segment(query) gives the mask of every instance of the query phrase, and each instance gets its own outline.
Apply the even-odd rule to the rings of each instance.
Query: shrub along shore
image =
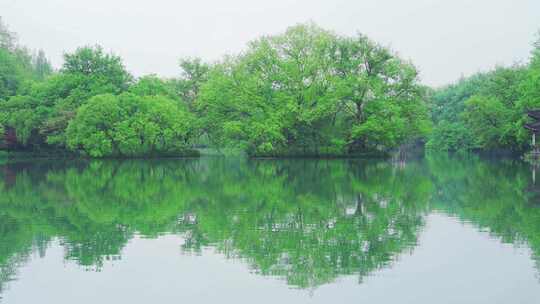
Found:
[[[236,149],[254,157],[343,157],[384,155],[403,146],[425,145],[431,150],[479,150],[502,149],[521,151],[529,148],[529,133],[521,127],[526,121],[525,110],[540,106],[540,43],[534,44],[531,60],[527,64],[496,68],[490,72],[477,74],[442,88],[432,89],[420,83],[417,68],[410,62],[401,58],[394,52],[363,35],[343,36],[311,24],[295,25],[282,34],[262,37],[251,42],[242,53],[211,63],[195,58],[180,59],[179,77],[166,79],[151,75],[135,78],[126,69],[120,57],[106,52],[99,46],[85,46],[64,55],[64,63],[59,70],[54,70],[43,52],[32,52],[17,43],[14,35],[0,21],[0,149],[20,152],[118,158],[199,156],[199,149]]]

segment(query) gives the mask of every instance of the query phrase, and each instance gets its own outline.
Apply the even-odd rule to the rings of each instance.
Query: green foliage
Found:
[[[457,83],[435,90],[431,98],[431,113],[434,124],[433,131],[429,137],[426,147],[432,150],[454,151],[461,150],[468,150],[474,148],[474,141],[471,132],[465,125],[462,114],[465,110],[465,100],[480,92],[482,84],[486,82],[487,75],[483,74],[477,74],[468,78],[460,79]]]
[[[395,53],[360,34],[352,37],[341,36],[310,23],[291,27],[284,34],[262,37],[249,43],[247,49],[238,55],[226,57],[217,64],[208,64],[197,58],[180,60],[181,74],[178,79],[161,79],[154,75],[134,79],[126,70],[120,57],[106,52],[99,46],[86,46],[64,56],[64,65],[55,73],[42,50],[35,54],[18,45],[14,35],[0,21],[0,125],[17,137],[9,140],[8,149],[27,149],[80,150],[94,156],[142,156],[146,153],[155,155],[197,147],[240,150],[252,156],[340,156],[384,154],[399,147],[424,144],[431,150],[481,150],[502,149],[520,151],[529,148],[529,133],[522,127],[527,121],[526,111],[540,106],[540,42],[535,42],[530,63],[526,66],[499,67],[487,73],[479,73],[449,86],[434,90],[422,86],[418,80],[418,72],[412,63],[402,60]],[[101,111],[83,107],[96,96],[107,106],[121,107],[117,117],[108,116],[101,110],[102,125],[95,121],[73,122],[70,139],[65,131],[81,110],[89,117]],[[150,119],[151,109],[161,114],[166,122]],[[142,114],[138,123],[124,118],[133,113]],[[97,127],[85,133],[82,129],[88,124]],[[132,107],[122,100],[134,100]],[[163,114],[169,110],[179,117]]]
[[[42,80],[52,73],[52,68],[43,51],[39,51],[37,54],[33,54],[27,49],[18,46],[15,34],[9,31],[0,18],[0,101],[5,100],[12,96],[19,94],[25,94],[31,82],[37,80]]]
[[[524,82],[520,86],[522,96],[520,102],[520,108],[524,110],[531,109],[536,109],[540,108],[540,33],[538,39],[534,44],[534,48],[532,52],[531,63],[529,68],[527,72],[527,76]],[[523,122],[526,121],[524,117]]]
[[[14,97],[0,106],[0,117],[4,117],[1,123],[16,130],[18,143],[23,147],[30,148],[27,142],[31,133],[34,138],[32,147],[36,148],[48,144],[63,147],[66,141],[65,130],[69,122],[75,115],[77,109],[91,97],[100,94],[121,92],[126,89],[130,82],[131,76],[125,70],[118,56],[103,53],[100,47],[91,48],[87,47],[78,49],[75,53],[65,55],[66,64],[58,75],[48,76],[52,70],[42,51],[34,59],[28,58],[29,62],[34,62],[35,79],[40,81],[31,83],[23,92],[17,92],[21,96]]]
[[[60,72],[65,74],[83,76],[91,82],[97,82],[101,84],[107,83],[115,89],[114,93],[119,93],[127,89],[129,84],[132,80],[132,76],[126,71],[121,58],[112,54],[104,53],[103,49],[99,46],[91,47],[90,46],[79,48],[73,53],[64,55],[64,64]]]
[[[436,124],[426,147],[436,150],[460,150],[481,149],[485,150],[496,149],[523,150],[527,144],[528,137],[523,127],[525,115],[523,100],[522,87],[530,78],[528,69],[523,66],[515,66],[507,68],[499,67],[487,73],[476,74],[455,84],[436,91],[432,98],[432,116]]]
[[[498,67],[489,72],[476,74],[453,85],[437,90],[432,98],[432,116],[436,124],[427,146],[431,149],[438,150],[460,150],[479,149],[483,150],[500,149],[523,151],[529,147],[530,135],[522,126],[528,121],[526,114],[527,110],[540,108],[540,45],[537,41],[534,45],[530,62],[527,66]]]
[[[140,156],[162,154],[180,155],[189,149],[190,141],[196,133],[193,115],[181,107],[177,102],[160,96],[139,96],[126,93],[117,96],[109,94],[95,96],[80,108],[76,116],[70,123],[66,131],[68,146],[74,150],[81,150],[93,157],[116,156]]]
[[[163,96],[173,100],[180,100],[179,96],[176,94],[175,89],[174,83],[170,81],[165,81],[154,75],[150,75],[139,78],[133,85],[132,84],[129,88],[128,92],[132,93],[139,96]]]
[[[93,96],[110,93],[119,94],[127,89],[133,78],[125,69],[119,56],[104,53],[100,46],[79,48],[72,54],[65,54],[64,59],[65,61],[60,74],[55,78],[51,79],[40,93],[45,95],[45,100],[51,100],[54,104],[52,114],[44,124],[42,132],[47,138],[47,143],[62,146],[66,145],[66,138],[65,131],[69,122],[75,115],[77,109]]]
[[[47,107],[40,106],[39,101],[30,96],[15,96],[4,102],[0,103],[0,125],[7,126],[14,128],[16,131],[17,138],[21,144],[25,146],[29,144],[38,146],[43,143],[40,142],[40,138],[36,131],[43,119],[48,114],[49,110]]]
[[[430,138],[425,147],[429,150],[450,151],[466,151],[474,147],[473,139],[470,131],[462,122],[450,122],[443,120],[435,127],[430,135]]]
[[[474,96],[466,101],[466,111],[463,116],[469,127],[469,131],[474,134],[473,138],[479,147],[484,148],[490,148],[503,147],[509,144],[506,140],[510,140],[512,130],[511,109],[507,108],[499,99],[492,97]]]
[[[9,149],[41,149],[45,147],[59,147],[64,149],[69,141],[75,150],[80,149],[93,156],[111,156],[115,155],[138,156],[148,154],[189,152],[190,141],[197,127],[194,116],[187,111],[175,91],[176,87],[172,81],[165,81],[153,76],[143,77],[133,84],[133,78],[125,69],[120,58],[116,55],[105,53],[100,46],[79,48],[73,53],[64,55],[64,66],[57,74],[50,76],[52,69],[49,62],[42,51],[32,56],[26,49],[18,48],[13,35],[3,27],[0,27],[2,46],[0,52],[0,125],[16,132],[16,143],[10,142]],[[83,107],[87,102],[96,96],[96,100],[101,100],[102,109],[98,109],[93,106]],[[78,120],[73,122],[69,139],[65,132],[79,110],[83,113]],[[128,90],[136,95],[121,95]],[[102,122],[91,119],[99,116]],[[114,137],[105,137],[109,133],[114,133]],[[107,113],[108,109],[116,112]],[[84,130],[87,125],[90,129]]]
[[[45,79],[53,73],[53,69],[50,62],[46,56],[43,50],[39,50],[37,54],[33,57],[32,62],[35,75],[38,80],[43,80]]]
[[[0,48],[0,100],[4,100],[16,94],[23,80],[22,76],[22,72],[20,67],[17,62],[15,57],[6,49]]]
[[[11,32],[8,28],[4,23],[1,17],[0,18],[0,49],[10,50],[14,50],[16,47],[16,38],[15,33]]]
[[[189,58],[180,60],[180,67],[182,70],[182,74],[180,78],[173,81],[174,86],[177,93],[183,101],[187,103],[192,110],[194,110],[194,104],[199,96],[200,88],[207,80],[211,67],[209,64],[205,63],[199,58]]]
[[[377,148],[387,149],[422,136],[429,130],[427,110],[422,100],[422,92],[416,82],[417,73],[413,66],[400,60],[384,48],[361,36],[355,38],[341,37],[309,24],[290,28],[283,35],[264,37],[250,43],[248,50],[238,57],[229,58],[211,71],[208,82],[203,85],[198,103],[199,111],[206,114],[203,119],[211,138],[217,146],[233,145],[246,149],[251,155],[274,155],[287,154],[288,150],[303,150],[305,154],[318,154],[327,149],[343,154]]]
[[[400,59],[385,48],[361,35],[355,38],[340,38],[337,43],[337,68],[339,100],[338,106],[351,123],[351,133],[348,138],[350,145],[349,149],[386,147],[392,148],[424,136],[430,131],[430,124],[426,106],[424,102],[425,92],[417,82],[417,71],[413,65]]]

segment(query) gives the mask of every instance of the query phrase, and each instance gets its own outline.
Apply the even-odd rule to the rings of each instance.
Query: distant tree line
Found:
[[[434,124],[433,132],[429,136],[427,147],[436,150],[487,150],[500,149],[522,151],[530,147],[530,133],[522,127],[527,121],[526,111],[531,109],[540,108],[540,35],[531,54],[531,60],[526,64],[518,64],[508,67],[498,67],[488,72],[480,73],[461,79],[456,83],[433,91],[431,102],[431,113]]]
[[[407,144],[426,144],[431,149],[445,150],[506,148],[519,150],[527,148],[528,133],[520,127],[525,121],[524,110],[540,102],[540,43],[536,44],[530,64],[497,69],[492,72],[476,75],[444,88],[433,90],[419,83],[417,68],[388,49],[359,34],[353,37],[341,36],[312,24],[297,25],[278,35],[262,37],[250,43],[244,52],[210,64],[195,58],[182,59],[180,63],[181,73],[178,78],[165,79],[152,75],[135,78],[126,69],[120,57],[106,52],[99,46],[85,46],[65,55],[62,67],[55,72],[42,50],[35,54],[18,45],[15,35],[0,21],[0,135],[0,148],[10,150],[49,151],[68,151],[93,157],[125,157],[179,155],[196,155],[195,147],[228,148],[240,149],[252,156],[337,156],[387,152]]]

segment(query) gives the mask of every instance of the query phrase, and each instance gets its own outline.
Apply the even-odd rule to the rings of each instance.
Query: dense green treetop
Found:
[[[180,98],[189,105],[191,110],[194,110],[194,104],[198,97],[199,96],[200,88],[208,79],[208,75],[211,69],[211,65],[205,63],[199,58],[189,58],[180,60],[180,67],[182,71],[181,78],[173,80],[176,91]]]
[[[183,100],[180,97],[175,91],[176,87],[173,81],[164,80],[154,75],[149,75],[138,78],[134,84],[129,87],[128,92],[132,93],[139,96],[163,96],[176,101],[182,104]]]
[[[82,75],[96,81],[102,81],[102,84],[108,84],[113,87],[116,91],[111,93],[118,93],[127,89],[129,84],[132,80],[132,76],[127,72],[120,57],[109,53],[105,53],[100,45],[93,47],[84,47],[77,49],[73,54],[67,53],[64,57],[64,63],[61,72],[65,74],[74,75]]]
[[[211,72],[207,83],[203,85],[198,106],[205,115],[203,125],[209,126],[210,137],[218,146],[231,145],[240,146],[253,155],[276,155],[292,153],[296,150],[307,154],[331,153],[340,154],[372,149],[387,149],[422,136],[430,128],[421,88],[417,82],[417,72],[413,66],[401,60],[385,48],[360,35],[353,38],[339,36],[311,24],[291,27],[282,35],[263,37],[250,43],[247,51],[236,57],[226,59]]]
[[[68,146],[73,149],[81,150],[94,157],[113,156],[137,156],[170,154],[188,149],[191,141],[196,133],[193,115],[182,107],[179,103],[161,96],[141,96],[125,93],[117,96],[110,94],[96,96],[92,98],[78,110],[77,116],[70,122],[66,132],[68,141]]]
[[[498,67],[492,71],[474,75],[469,78],[463,79],[456,84],[437,90],[433,96],[432,109],[432,116],[436,125],[428,143],[430,149],[440,150],[499,149],[522,150],[528,145],[528,133],[522,128],[526,118],[523,89],[523,84],[529,79],[530,67],[518,65],[510,67]]]

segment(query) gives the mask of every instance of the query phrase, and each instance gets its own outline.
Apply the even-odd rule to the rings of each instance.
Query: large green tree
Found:
[[[291,27],[282,35],[264,37],[250,43],[248,49],[242,55],[226,59],[210,73],[209,80],[202,88],[198,104],[200,112],[205,113],[205,122],[211,137],[218,146],[232,145],[244,148],[252,155],[314,154],[331,153],[342,154],[378,148],[387,149],[421,136],[429,129],[427,111],[422,99],[423,93],[417,82],[417,72],[413,66],[401,60],[385,48],[378,45],[361,35],[355,38],[342,37],[311,24]]]
[[[424,98],[426,93],[423,87],[418,84],[418,73],[413,65],[402,60],[386,48],[373,42],[363,35],[352,38],[340,38],[337,43],[337,67],[339,108],[350,122],[349,148],[353,150],[378,147],[395,147],[408,141],[420,138],[427,134],[430,128],[430,123]]]
[[[125,68],[120,57],[113,54],[105,53],[101,46],[79,48],[73,53],[64,54],[64,64],[57,77],[50,80],[42,90],[38,93],[44,102],[52,104],[54,108],[52,113],[43,126],[42,133],[46,136],[48,143],[63,146],[66,142],[65,131],[69,122],[75,115],[77,109],[93,96],[109,93],[118,94],[127,90],[132,81],[132,77]]]
[[[180,155],[189,149],[191,141],[196,133],[193,115],[176,102],[161,96],[149,96],[143,97],[127,93],[117,96],[109,94],[94,96],[78,110],[77,116],[71,121],[66,131],[68,147],[76,151],[82,151],[93,157],[116,156],[140,156],[169,154],[174,155]]]

